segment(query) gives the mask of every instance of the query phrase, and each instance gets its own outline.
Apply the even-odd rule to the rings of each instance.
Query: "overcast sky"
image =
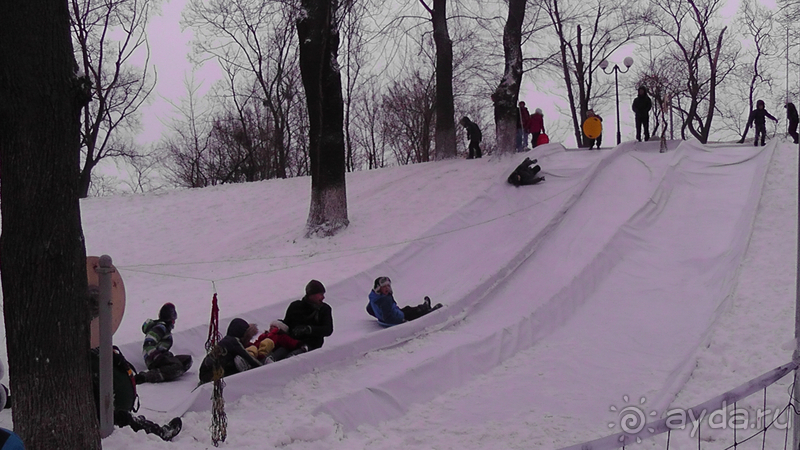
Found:
[[[151,62],[158,70],[158,83],[148,105],[142,109],[142,122],[143,130],[137,138],[141,144],[158,141],[164,130],[164,123],[168,123],[174,112],[170,102],[179,104],[181,98],[186,96],[184,79],[191,76],[193,67],[188,58],[192,33],[190,29],[182,30],[180,24],[182,11],[188,0],[169,0],[163,4],[161,14],[151,18],[148,28],[151,56]],[[525,101],[531,110],[540,107],[544,110],[546,125],[552,124],[559,118],[566,120],[559,112],[559,103],[562,110],[567,104],[558,96],[541,92],[543,90],[563,90],[562,82],[556,81],[547,86],[533,86],[526,77],[523,81],[520,98]],[[211,61],[195,72],[195,82],[202,87],[197,91],[200,96],[204,95],[214,82],[218,79],[220,72],[215,62]],[[620,89],[620,117],[623,135],[632,130],[633,120],[628,107],[635,93]],[[607,119],[614,119],[614,103],[600,106],[606,120],[606,136],[615,136],[617,127]],[[624,47],[611,58],[611,66],[616,63],[622,65],[622,60],[627,56],[636,56],[636,44]],[[739,0],[729,0],[723,11],[727,18],[733,17],[739,7]],[[570,139],[571,131],[568,127],[557,130],[551,126],[549,132],[564,132],[563,138]],[[775,0],[761,0],[768,7],[775,8]],[[625,75],[620,75],[620,85],[623,85]],[[637,59],[634,66],[642,62]],[[487,100],[487,108],[491,107]]]

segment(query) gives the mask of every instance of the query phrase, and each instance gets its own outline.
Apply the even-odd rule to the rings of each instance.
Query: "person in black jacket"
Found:
[[[467,134],[467,138],[469,141],[468,149],[469,153],[467,159],[480,158],[483,156],[479,145],[482,140],[482,134],[478,126],[465,115],[459,122],[466,130]]]
[[[648,141],[650,137],[649,130],[649,112],[652,107],[652,102],[648,94],[645,86],[639,86],[637,98],[633,100],[632,109],[635,114],[636,137],[637,141],[642,142],[641,136],[642,126],[644,129],[645,141]]]
[[[798,144],[798,125],[800,122],[800,117],[798,117],[798,112],[794,104],[790,102],[785,105],[787,111],[788,127],[788,132],[793,138],[793,143]]]
[[[743,143],[751,124],[755,123],[755,137],[754,146],[758,146],[759,134],[761,138],[761,145],[765,146],[766,127],[765,123],[766,117],[768,117],[776,122],[779,120],[767,112],[765,108],[765,104],[763,100],[758,100],[756,104],[756,109],[750,112],[744,133],[739,143]]]
[[[235,318],[230,323],[225,336],[219,342],[211,353],[205,357],[201,365],[199,374],[200,382],[204,383],[212,381],[215,361],[223,371],[223,377],[261,366],[260,362],[249,353],[245,349],[251,339],[257,334],[258,330],[255,324],[250,324],[242,318]]]
[[[508,177],[507,181],[517,187],[524,185],[529,185],[536,184],[545,180],[544,176],[540,176],[538,175],[541,169],[536,159],[532,160],[530,158],[526,158]]]
[[[305,287],[306,294],[302,299],[294,301],[288,306],[283,321],[289,328],[289,334],[307,345],[309,350],[321,348],[324,343],[324,338],[330,336],[333,332],[332,310],[328,304],[323,302],[326,290],[323,284],[317,280],[311,280]]]

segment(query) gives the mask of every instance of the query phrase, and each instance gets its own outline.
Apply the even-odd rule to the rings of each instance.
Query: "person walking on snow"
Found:
[[[321,348],[324,343],[324,338],[332,335],[333,329],[332,311],[330,305],[324,302],[326,289],[319,280],[311,280],[305,287],[305,295],[302,299],[292,302],[287,308],[283,321],[289,328],[290,336],[300,341],[308,347],[309,351]]]
[[[602,130],[597,137],[593,139],[586,136],[589,149],[590,149],[596,144],[597,149],[600,149],[602,138]],[[602,117],[594,112],[593,109],[588,109],[586,115],[587,115],[587,119],[593,117],[597,118],[602,124]]]
[[[469,153],[467,159],[480,158],[483,156],[479,145],[482,139],[482,134],[478,126],[465,115],[459,122],[466,130],[467,134],[467,138],[469,141],[468,149]]]
[[[545,128],[543,120],[543,113],[540,108],[536,108],[535,112],[530,118],[529,123],[528,130],[531,136],[531,144],[533,149],[538,145],[538,140],[541,133],[545,133]]]
[[[382,276],[377,278],[374,283],[373,289],[369,292],[369,301],[366,308],[367,312],[374,317],[381,323],[389,325],[395,325],[414,320],[442,307],[441,303],[431,307],[430,298],[426,296],[423,303],[417,306],[406,306],[400,309],[394,298],[389,277]]]
[[[638,90],[638,95],[632,104],[632,109],[635,114],[636,138],[640,143],[642,141],[641,136],[642,126],[644,129],[645,141],[648,141],[650,137],[649,128],[649,112],[652,107],[652,102],[648,94],[645,86],[640,86]]]
[[[751,124],[755,123],[754,130],[755,128],[755,135],[754,146],[758,146],[759,136],[761,137],[761,146],[765,146],[766,128],[765,122],[767,117],[768,117],[777,123],[779,120],[767,112],[765,108],[765,104],[763,100],[758,100],[756,104],[756,110],[751,111],[742,137],[738,143],[743,143]]]
[[[793,138],[793,143],[798,145],[798,123],[800,123],[800,117],[798,117],[798,111],[793,103],[790,102],[785,105],[787,112],[788,128],[788,132]]]
[[[517,132],[517,151],[520,152],[524,151],[527,146],[528,138],[528,130],[530,118],[531,117],[524,101],[520,101],[518,105]]]
[[[171,381],[183,375],[192,366],[192,357],[188,355],[174,355],[170,350],[173,344],[171,332],[174,327],[177,316],[177,312],[174,304],[167,302],[160,309],[158,319],[149,319],[144,322],[142,330],[145,335],[143,346],[143,357],[148,370],[135,375],[136,384]]]

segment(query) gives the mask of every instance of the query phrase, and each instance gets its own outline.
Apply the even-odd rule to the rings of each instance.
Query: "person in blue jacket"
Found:
[[[390,277],[382,276],[375,280],[373,289],[369,294],[369,302],[366,308],[369,314],[378,319],[382,324],[391,325],[395,325],[421,317],[442,306],[438,304],[432,307],[430,298],[426,296],[423,303],[417,306],[407,306],[400,308],[394,300]]]
[[[20,437],[12,431],[4,428],[0,428],[0,450],[25,450],[25,447]]]

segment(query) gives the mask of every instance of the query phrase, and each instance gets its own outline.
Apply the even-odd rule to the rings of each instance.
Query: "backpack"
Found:
[[[117,346],[113,346],[112,355],[113,402],[115,410],[136,412],[139,408],[139,399],[136,390],[136,383],[134,377],[136,371],[132,364],[126,359]],[[93,387],[96,404],[99,412],[99,348],[93,348],[90,353]]]

